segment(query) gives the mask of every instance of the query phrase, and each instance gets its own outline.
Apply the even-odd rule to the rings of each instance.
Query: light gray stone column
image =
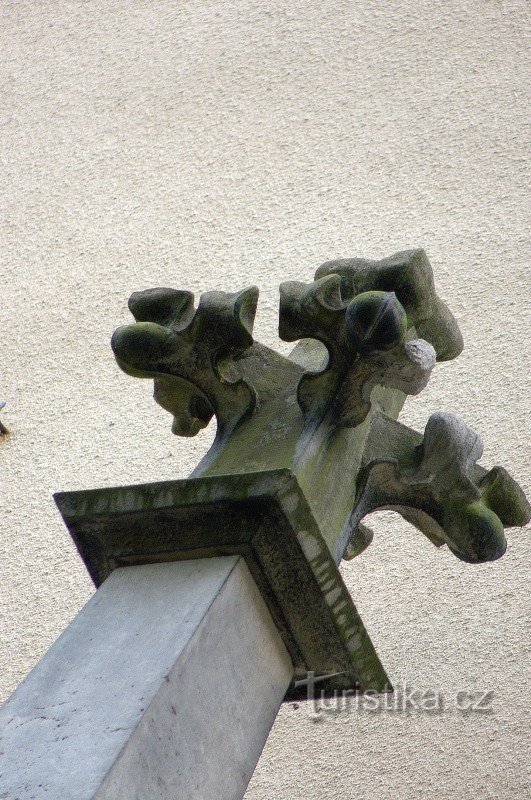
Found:
[[[114,571],[0,710],[0,799],[5,800],[89,800],[236,800],[242,798],[292,676],[292,662],[242,557],[233,556],[122,568]]]

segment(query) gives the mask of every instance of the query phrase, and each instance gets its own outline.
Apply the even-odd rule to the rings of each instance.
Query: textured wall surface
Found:
[[[4,0],[2,7],[2,265],[0,395],[9,402],[3,417],[13,434],[0,447],[0,584],[1,619],[0,693],[5,698],[89,597],[93,589],[51,499],[53,491],[187,476],[209,443],[211,428],[192,441],[171,437],[169,416],[153,404],[150,385],[124,376],[115,366],[109,346],[111,330],[129,319],[126,302],[131,291],[154,286],[235,290],[257,282],[262,291],[255,333],[267,344],[276,345],[277,285],[283,279],[309,280],[322,260],[345,256],[381,257],[410,246],[425,246],[432,260],[439,290],[457,316],[465,337],[465,352],[457,361],[439,366],[423,395],[408,401],[402,420],[422,429],[430,413],[440,408],[456,412],[484,435],[484,465],[505,464],[525,487],[528,476],[529,316],[525,195],[527,182],[524,104],[529,63],[525,47],[526,4],[517,0],[348,2],[211,2],[207,0],[37,3]],[[507,556],[492,565],[469,566],[436,549],[398,517],[380,513],[374,545],[342,572],[394,683],[441,690],[450,701],[465,688],[493,690],[492,713],[346,712],[312,721],[303,705],[283,707],[249,788],[248,800],[396,800],[511,800],[527,796],[528,614],[528,534],[512,530]]]

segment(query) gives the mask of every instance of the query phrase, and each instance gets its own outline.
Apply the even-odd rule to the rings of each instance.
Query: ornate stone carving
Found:
[[[340,279],[342,296],[348,300],[362,292],[371,291],[394,292],[405,310],[408,318],[408,324],[414,327],[417,335],[431,343],[436,352],[438,361],[450,360],[457,357],[463,349],[463,340],[456,322],[449,309],[436,294],[433,273],[425,251],[421,249],[414,249],[400,252],[379,261],[364,259],[341,259],[324,263],[316,272],[316,280],[329,275],[337,275]]]
[[[252,330],[258,294],[254,286],[238,293],[208,292],[201,296],[197,310],[194,310],[194,298],[190,292],[170,289],[155,289],[134,293],[129,300],[129,307],[137,323],[117,329],[111,343],[119,366],[127,373],[136,377],[154,378],[154,395],[156,402],[174,415],[173,433],[191,437],[208,424],[214,413],[223,431],[231,430],[239,420],[252,411],[255,401],[253,389],[243,380],[236,363],[236,357],[252,345]]]
[[[418,394],[425,386],[436,360],[446,360],[457,356],[462,348],[462,340],[457,324],[447,307],[436,295],[431,267],[423,250],[401,252],[380,262],[361,259],[349,259],[327,262],[318,269],[314,283],[287,282],[281,285],[280,337],[288,341],[308,337],[320,340],[329,350],[329,362],[322,372],[303,375],[298,388],[298,400],[307,419],[319,420],[326,414],[342,427],[359,425],[369,413],[371,390],[377,385],[398,389],[406,394]]]
[[[358,496],[351,520],[353,534],[346,552],[351,557],[358,554],[370,540],[367,529],[359,524],[365,515],[377,509],[394,509],[421,531],[437,546],[445,544],[462,560],[474,563],[493,560],[503,555],[507,545],[503,527],[523,525],[529,519],[530,509],[522,490],[502,467],[495,467],[487,472],[475,464],[484,451],[480,437],[454,414],[439,412],[429,418],[421,443],[413,446],[407,443],[397,459],[372,459],[362,471]]]
[[[320,424],[325,417],[333,424],[346,427],[355,426],[363,422],[371,407],[370,398],[372,389],[377,385],[398,389],[407,394],[418,394],[426,385],[436,359],[435,349],[423,339],[407,339],[410,328],[406,312],[394,292],[364,291],[347,301],[341,295],[341,279],[339,275],[329,275],[309,284],[293,282],[281,284],[280,319],[280,337],[288,342],[304,338],[315,338],[324,343],[330,353],[328,363],[322,372],[304,374],[300,382],[297,393],[298,401],[306,418]]]
[[[119,366],[130,375],[154,380],[156,401],[173,414],[173,432],[192,436],[215,415],[219,425],[211,448],[187,480],[59,494],[55,498],[78,549],[97,586],[119,567],[241,553],[282,636],[294,668],[294,681],[285,697],[296,698],[309,672],[326,676],[325,690],[390,690],[390,681],[343,581],[338,563],[361,553],[370,543],[373,533],[361,522],[372,510],[395,509],[439,546],[445,543],[460,560],[475,562],[498,559],[506,548],[504,528],[526,523],[531,512],[520,488],[500,466],[488,471],[476,464],[483,450],[479,437],[451,413],[431,416],[423,436],[395,421],[406,397],[422,390],[436,361],[455,357],[463,346],[456,322],[435,292],[431,268],[424,252],[416,249],[377,262],[358,259],[330,262],[320,268],[313,284],[290,282],[281,286],[280,334],[285,340],[302,340],[287,358],[253,340],[252,327],[258,295],[255,287],[236,294],[212,292],[202,295],[196,310],[190,292],[160,289],[133,294],[129,306],[137,322],[117,330],[111,342]]]
[[[401,252],[380,261],[349,259],[327,262],[318,269],[313,283],[289,282],[281,285],[279,333],[287,341],[303,340],[287,359],[251,339],[257,299],[256,287],[233,295],[215,291],[202,295],[196,311],[191,293],[161,288],[132,295],[129,305],[137,323],[118,329],[111,342],[120,367],[133,376],[154,378],[156,401],[174,415],[173,432],[190,437],[217,415],[218,431],[213,446],[194,473],[194,478],[287,470],[296,477],[334,561],[357,556],[370,542],[373,534],[360,520],[379,507],[395,509],[438,545],[445,544],[462,560],[474,562],[499,558],[507,545],[503,528],[526,523],[531,511],[519,487],[500,466],[488,472],[475,464],[481,455],[481,439],[462,422],[451,414],[435,414],[429,419],[423,438],[395,421],[406,396],[422,391],[436,362],[457,357],[463,346],[456,320],[436,293],[431,267],[423,249]],[[324,362],[318,350],[324,343],[329,355]]]
[[[117,330],[111,342],[119,366],[132,376],[154,379],[155,400],[173,415],[173,432],[193,436],[216,414],[218,425],[213,445],[187,480],[61,494],[55,497],[80,553],[97,585],[118,567],[241,553],[287,646],[296,678],[286,696],[294,698],[308,671],[327,675],[326,690],[357,689],[387,691],[391,684],[337,568],[341,559],[357,556],[371,543],[372,531],[361,522],[372,511],[383,508],[396,510],[438,546],[445,544],[463,561],[476,562],[500,558],[506,547],[504,528],[525,524],[531,511],[518,485],[500,466],[488,471],[476,464],[483,451],[479,437],[452,414],[435,414],[429,420],[423,436],[395,421],[407,395],[417,394],[425,385],[436,361],[456,357],[462,348],[461,336],[451,313],[436,295],[431,268],[423,250],[413,250],[377,262],[358,259],[329,262],[318,270],[314,283],[291,282],[281,285],[280,337],[301,341],[287,358],[253,340],[252,329],[257,299],[255,287],[233,295],[215,291],[202,295],[196,310],[190,292],[160,288],[132,295],[129,306],[137,322]]]

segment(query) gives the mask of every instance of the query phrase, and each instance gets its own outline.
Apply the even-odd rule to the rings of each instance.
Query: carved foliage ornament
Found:
[[[422,437],[394,421],[406,396],[418,394],[424,387],[436,362],[456,358],[464,345],[455,319],[435,291],[432,270],[423,249],[400,252],[382,261],[347,259],[327,262],[318,269],[313,283],[288,282],[280,285],[280,337],[287,341],[304,340],[287,359],[253,341],[252,330],[258,294],[255,286],[233,295],[214,291],[202,295],[196,310],[190,292],[158,288],[131,295],[129,306],[137,323],[116,330],[111,343],[119,366],[130,375],[154,379],[154,399],[174,416],[173,433],[193,436],[216,414],[219,429],[211,452],[198,472],[207,475],[229,463],[228,472],[286,467],[294,472],[312,503],[316,475],[323,494],[337,504],[338,528],[331,548],[337,560],[359,554],[370,541],[371,533],[360,521],[375,508],[395,509],[437,545],[446,544],[462,561],[477,562],[499,558],[506,549],[504,527],[524,525],[531,513],[522,491],[502,467],[487,471],[475,464],[483,452],[480,438],[452,414],[432,414]],[[357,461],[348,478],[349,463],[341,462],[331,468],[326,460],[336,447],[340,459],[355,453]],[[323,343],[329,353],[326,365],[319,364],[319,347],[308,339]],[[237,445],[237,458],[228,457]],[[312,509],[319,515],[317,500]]]
[[[133,293],[129,301],[129,308],[138,323],[120,328],[114,334],[111,343],[119,366],[133,377],[154,378],[154,395],[156,402],[174,415],[173,432],[178,435],[193,436],[216,414],[219,425],[225,430],[234,426],[243,417],[252,412],[255,402],[254,389],[243,380],[233,366],[233,359],[252,344],[252,330],[258,297],[258,288],[251,287],[239,293],[209,292],[202,295],[197,310],[194,309],[194,296],[189,292],[170,289],[156,289]]]
[[[521,489],[503,467],[495,467],[488,472],[476,464],[483,451],[483,444],[479,436],[454,414],[439,412],[429,418],[421,444],[406,449],[398,459],[375,459],[370,461],[361,476],[358,498],[350,523],[354,532],[345,557],[352,557],[363,550],[372,537],[363,525],[359,531],[359,522],[367,514],[377,509],[396,510],[438,546],[445,544],[462,560],[472,563],[494,560],[502,556],[506,549],[504,527],[523,526],[529,519],[529,507]]]

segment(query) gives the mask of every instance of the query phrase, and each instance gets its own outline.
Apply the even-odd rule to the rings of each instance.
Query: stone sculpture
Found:
[[[530,508],[521,490],[501,466],[487,471],[476,464],[482,453],[481,439],[462,421],[448,412],[431,415],[422,437],[394,421],[407,395],[417,395],[426,385],[436,362],[456,358],[464,346],[455,318],[436,294],[431,266],[423,249],[401,252],[383,260],[347,259],[323,263],[312,283],[287,282],[280,287],[280,337],[287,341],[302,340],[288,359],[252,339],[252,327],[259,293],[255,286],[233,295],[215,291],[203,295],[195,311],[191,293],[161,288],[133,294],[129,304],[137,323],[118,329],[111,344],[120,367],[130,375],[154,379],[156,401],[173,415],[173,433],[193,436],[216,415],[218,428],[214,444],[194,475],[231,474],[283,468],[295,473],[321,526],[336,560],[357,555],[367,546],[373,534],[360,521],[375,509],[394,509],[426,535],[436,546],[446,544],[459,559],[475,563],[497,559],[506,551],[505,527],[520,526],[529,521]],[[322,512],[328,495],[332,508]],[[315,339],[326,346],[326,359]]]

